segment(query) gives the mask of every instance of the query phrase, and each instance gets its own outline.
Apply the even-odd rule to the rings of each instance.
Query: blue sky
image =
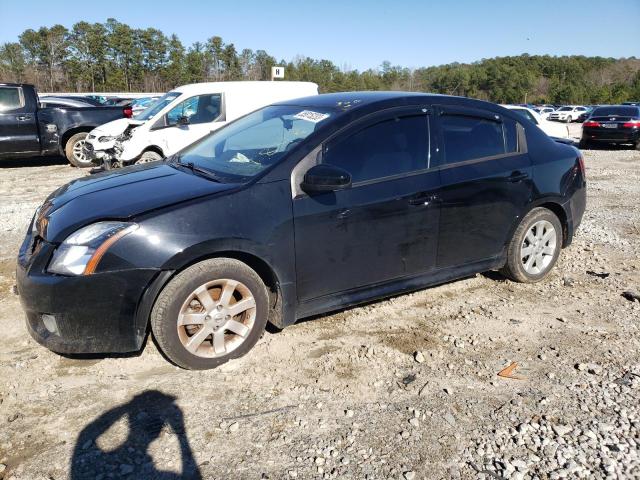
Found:
[[[454,62],[468,62],[491,57],[525,53],[558,55],[576,54],[618,57],[640,56],[640,0],[446,0],[435,2],[412,0],[352,0],[294,1],[272,0],[182,1],[112,0],[102,1],[0,0],[0,42],[15,41],[22,30],[60,23],[68,27],[80,20],[103,22],[110,16],[135,27],[155,27],[167,34],[176,33],[186,45],[218,34],[227,43],[234,43],[239,52],[242,48],[263,49],[278,59],[290,60],[298,55],[330,59],[339,66],[347,65],[356,69],[376,68],[386,59],[395,65],[418,67]]]

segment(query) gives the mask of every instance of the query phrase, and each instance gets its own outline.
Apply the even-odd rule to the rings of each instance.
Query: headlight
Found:
[[[107,142],[112,140],[116,137],[112,136],[100,136],[98,139],[99,142]]]
[[[52,273],[67,275],[89,275],[94,273],[97,266],[102,257],[111,246],[121,238],[137,229],[138,225],[134,223],[105,221],[95,223],[80,229],[69,236],[64,241],[55,251],[47,270]]]

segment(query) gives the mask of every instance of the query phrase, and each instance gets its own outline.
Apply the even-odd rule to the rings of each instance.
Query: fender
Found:
[[[269,290],[271,301],[271,310],[268,321],[279,330],[296,322],[297,298],[294,278],[289,278],[291,274],[277,269],[266,252],[264,247],[247,239],[216,239],[193,245],[172,257],[161,267],[162,271],[173,272],[168,276],[163,278],[163,282],[155,297],[169,280],[176,274],[194,264],[207,259],[219,257],[233,258],[241,261],[257,272]]]

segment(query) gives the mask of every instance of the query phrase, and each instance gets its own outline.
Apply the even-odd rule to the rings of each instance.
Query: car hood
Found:
[[[62,242],[70,233],[81,227],[100,220],[117,219],[125,220],[151,211],[200,197],[217,194],[239,188],[240,184],[219,183],[186,170],[174,167],[164,162],[154,163],[131,167],[89,176],[70,182],[52,193],[39,210],[36,227],[45,240],[54,243]]]
[[[146,122],[138,120],[125,118],[121,118],[116,120],[109,122],[93,129],[90,133],[97,136],[116,136],[122,133],[126,129],[128,125],[141,125]]]

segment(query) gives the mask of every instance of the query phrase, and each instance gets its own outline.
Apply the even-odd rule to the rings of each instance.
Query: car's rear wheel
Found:
[[[545,208],[535,208],[526,215],[516,230],[507,248],[507,261],[501,272],[507,277],[517,282],[530,283],[538,282],[546,277],[557,262],[562,245],[563,236],[562,231],[562,226],[557,216],[551,211]]]
[[[65,146],[65,156],[72,165],[79,168],[86,168],[94,166],[90,159],[85,154],[83,149],[88,133],[86,132],[82,132],[75,134],[69,138]]]
[[[162,352],[175,364],[188,369],[205,369],[214,368],[232,359],[246,354],[257,342],[263,333],[267,322],[269,307],[267,289],[257,273],[245,264],[235,259],[218,258],[204,261],[191,266],[173,278],[158,296],[151,315],[152,332]]]
[[[145,151],[134,163],[135,165],[161,160],[163,157],[158,153],[154,151]]]

